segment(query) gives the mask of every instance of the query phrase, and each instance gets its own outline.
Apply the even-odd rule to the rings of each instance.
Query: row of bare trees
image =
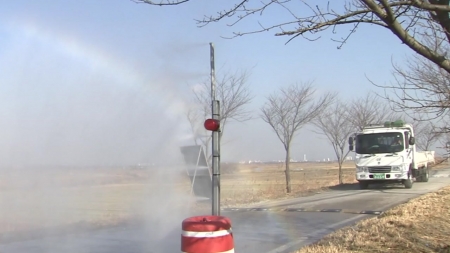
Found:
[[[315,133],[325,136],[335,153],[339,168],[339,183],[343,183],[342,166],[349,152],[347,145],[348,137],[356,131],[362,129],[369,124],[391,121],[401,118],[407,120],[403,115],[393,111],[385,100],[374,93],[369,93],[363,97],[356,97],[350,100],[339,98],[338,92],[324,92],[318,94],[311,81],[283,87],[279,87],[276,91],[266,98],[266,102],[260,109],[260,118],[270,126],[285,149],[285,167],[286,191],[291,192],[291,183],[290,167],[292,144],[296,135],[305,125],[313,124]],[[221,128],[220,137],[222,137],[227,123],[232,120],[243,122],[252,118],[252,112],[246,108],[254,98],[251,94],[248,82],[250,73],[246,71],[232,73],[227,71],[217,82],[216,92],[221,104],[220,110],[221,120]],[[188,111],[187,116],[192,128],[196,144],[201,144],[208,148],[210,137],[200,123],[211,114],[210,107],[210,84],[207,80],[194,90],[194,97],[198,107],[192,108]],[[434,125],[420,121],[413,121],[417,130],[417,145],[424,150],[428,150],[441,136]]]

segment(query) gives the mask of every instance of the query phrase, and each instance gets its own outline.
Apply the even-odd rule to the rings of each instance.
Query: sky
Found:
[[[210,74],[209,43],[214,43],[216,75],[229,70],[251,69],[249,87],[255,97],[248,108],[254,112],[255,119],[245,122],[229,122],[221,146],[221,161],[263,160],[282,160],[285,156],[283,146],[269,126],[257,117],[266,97],[281,87],[295,83],[314,81],[314,87],[319,91],[339,91],[342,100],[363,96],[370,90],[381,92],[367,78],[379,84],[388,84],[394,80],[391,73],[392,61],[400,63],[412,52],[388,31],[381,28],[366,26],[355,33],[342,49],[337,49],[338,44],[330,40],[331,33],[324,33],[321,39],[313,42],[299,38],[287,43],[288,37],[276,37],[272,31],[227,39],[233,32],[253,30],[258,27],[258,21],[267,24],[286,19],[286,13],[280,10],[269,11],[262,16],[255,16],[235,26],[228,26],[231,20],[214,23],[201,28],[197,27],[195,20],[228,6],[226,2],[198,1],[174,7],[162,7],[139,4],[129,0],[68,0],[64,1],[48,0],[34,1],[16,0],[2,3],[0,11],[0,130],[0,166],[59,165],[125,165],[143,163],[156,163],[180,161],[179,146],[194,144],[186,116],[186,108],[193,94],[190,89]],[[310,126],[305,126],[294,139],[292,158],[314,160],[334,157],[333,150],[325,138],[312,132]],[[350,28],[345,26],[334,38],[342,38]]]

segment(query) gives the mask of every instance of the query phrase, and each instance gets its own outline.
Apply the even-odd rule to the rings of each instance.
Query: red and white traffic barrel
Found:
[[[231,222],[229,218],[222,216],[196,216],[185,219],[182,223],[181,252],[184,253],[234,253],[234,244],[231,226]]]

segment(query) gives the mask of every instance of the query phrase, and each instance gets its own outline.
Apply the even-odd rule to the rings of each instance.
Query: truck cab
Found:
[[[359,183],[361,189],[367,189],[371,183],[400,183],[404,184],[405,188],[412,188],[414,181],[427,182],[429,177],[429,165],[434,163],[434,151],[419,152],[416,150],[414,132],[413,126],[402,121],[396,121],[394,122],[387,122],[381,125],[369,125],[349,138],[349,149],[355,151],[356,179]]]

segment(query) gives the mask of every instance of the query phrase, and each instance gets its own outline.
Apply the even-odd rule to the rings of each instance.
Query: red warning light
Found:
[[[204,125],[205,129],[211,131],[217,131],[220,127],[220,121],[216,119],[207,119],[206,121],[205,119]]]

